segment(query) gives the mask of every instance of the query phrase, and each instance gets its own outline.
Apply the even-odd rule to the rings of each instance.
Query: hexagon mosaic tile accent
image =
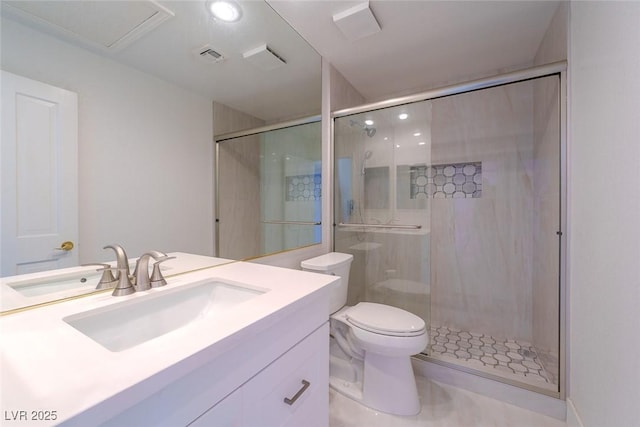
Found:
[[[410,169],[410,180],[411,190],[410,194],[412,199],[427,198],[480,198],[482,194],[482,162],[472,162],[470,163],[463,163],[422,166],[412,166]]]
[[[286,176],[286,186],[287,190],[286,195],[286,201],[313,201],[320,200],[321,196],[321,174],[316,174],[312,175],[308,175]]]
[[[454,359],[469,367],[485,370],[496,370],[495,374],[500,376],[502,372],[512,377],[515,376],[530,384],[542,383],[548,385],[557,384],[557,377],[546,369],[544,364],[536,349],[529,343],[516,340],[496,338],[486,334],[463,331],[455,328],[431,325],[430,336],[429,355],[443,360]]]

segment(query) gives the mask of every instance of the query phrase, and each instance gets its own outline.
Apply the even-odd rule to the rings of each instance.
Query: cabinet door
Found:
[[[256,427],[287,426],[324,427],[328,426],[328,368],[329,330],[327,322],[321,327],[263,370],[243,387],[243,403],[244,425],[248,427]]]
[[[242,424],[242,388],[235,391],[203,414],[191,423],[188,425],[191,427],[209,427],[213,426],[220,427],[240,427]]]

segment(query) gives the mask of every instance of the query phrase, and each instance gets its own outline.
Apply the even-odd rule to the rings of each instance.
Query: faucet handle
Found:
[[[95,289],[103,289],[112,288],[116,286],[118,279],[113,276],[112,271],[114,269],[110,264],[102,263],[91,263],[87,264],[82,264],[82,266],[99,266],[103,267],[95,271],[103,271],[102,275]]]
[[[134,286],[136,291],[146,291],[152,287],[150,281],[151,281],[148,270],[149,268],[149,259],[152,258],[155,260],[163,260],[167,258],[167,254],[157,251],[150,251],[145,253],[138,258],[134,272],[135,279]]]
[[[167,284],[166,279],[164,278],[160,269],[160,264],[165,261],[177,258],[174,256],[165,256],[156,261],[153,265],[153,269],[150,280],[151,287],[154,288],[164,286]]]

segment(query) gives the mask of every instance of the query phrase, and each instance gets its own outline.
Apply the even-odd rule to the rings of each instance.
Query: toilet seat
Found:
[[[417,316],[411,313],[396,307],[374,303],[362,302],[348,309],[344,315],[347,321],[352,325],[356,327],[373,333],[397,337],[411,337],[421,335],[425,333],[426,327],[424,320]]]

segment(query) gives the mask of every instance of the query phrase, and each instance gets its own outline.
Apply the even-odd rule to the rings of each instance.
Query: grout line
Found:
[[[513,339],[499,339],[487,334],[464,331],[458,329],[432,325],[430,329],[431,337],[429,348],[431,357],[447,360],[453,359],[466,366],[480,370],[490,369],[491,373],[503,376],[510,375],[527,384],[538,385],[543,381],[548,384],[557,384],[557,376],[547,370],[536,348],[530,343]]]

